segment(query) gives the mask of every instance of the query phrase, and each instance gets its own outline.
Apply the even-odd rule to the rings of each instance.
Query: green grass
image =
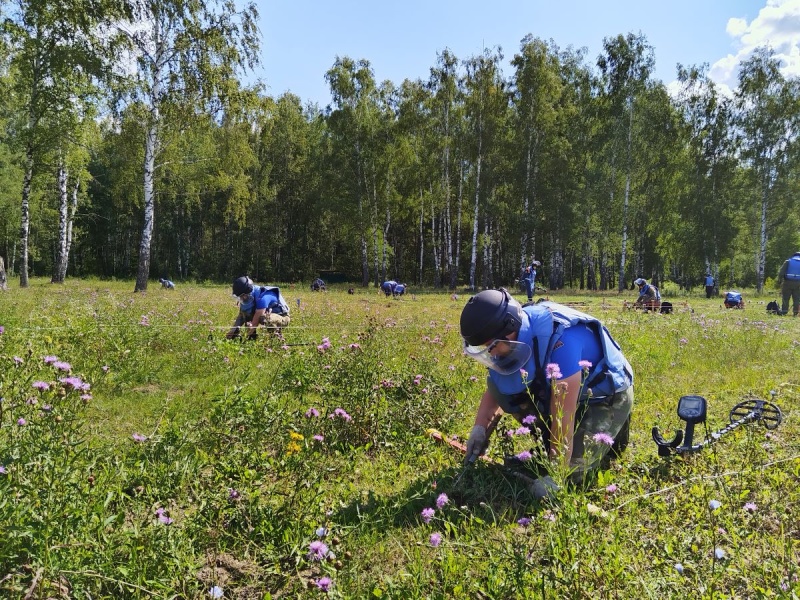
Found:
[[[0,466],[0,596],[39,598],[206,598],[215,584],[231,599],[325,596],[314,583],[324,576],[333,580],[328,595],[345,598],[786,598],[799,596],[800,441],[798,424],[800,320],[766,315],[765,299],[745,291],[746,310],[723,310],[721,300],[688,294],[673,298],[674,315],[650,315],[621,309],[635,294],[552,294],[553,301],[586,303],[585,310],[603,320],[636,370],[636,402],[629,449],[587,490],[564,489],[554,505],[538,505],[517,481],[485,463],[463,473],[458,453],[426,436],[428,427],[466,438],[483,388],[485,371],[461,354],[457,320],[468,294],[422,292],[393,301],[371,291],[311,293],[306,286],[282,288],[293,313],[283,339],[264,336],[247,344],[223,339],[237,311],[226,286],[178,284],[178,290],[132,294],[132,282],[71,281],[60,287],[35,279],[29,289],[10,288],[0,298]],[[650,433],[656,424],[668,438],[681,424],[675,412],[679,396],[698,393],[709,399],[709,431],[725,427],[731,407],[749,397],[768,398],[772,389],[785,421],[774,432],[756,424],[736,429],[699,454],[660,459]],[[54,355],[92,389],[82,391],[58,381],[68,374],[44,361]],[[328,529],[322,540],[335,555],[321,562],[308,558],[319,527]],[[426,525],[420,514],[444,492],[450,500]],[[497,458],[512,442],[497,437],[489,452]],[[437,548],[429,542],[433,532],[443,536]],[[312,406],[321,416],[305,416]]]

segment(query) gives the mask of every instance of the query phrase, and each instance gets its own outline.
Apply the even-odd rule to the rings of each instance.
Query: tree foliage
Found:
[[[34,78],[35,57],[50,43],[24,20],[8,18],[5,25],[0,123],[7,135],[0,141],[0,250],[11,273],[19,272],[27,259],[18,225],[28,213],[30,272],[115,277],[137,277],[136,290],[145,290],[149,278],[228,280],[245,272],[262,281],[300,281],[326,274],[370,286],[389,279],[447,288],[512,285],[526,260],[542,261],[540,278],[549,288],[622,289],[636,276],[690,286],[709,270],[725,285],[765,285],[787,254],[799,245],[797,132],[800,82],[783,73],[771,50],[763,48],[741,65],[738,89],[728,98],[708,77],[707,66],[677,66],[678,91],[671,93],[652,75],[656,54],[641,32],[609,36],[593,64],[582,51],[526,35],[510,62],[510,76],[504,75],[501,48],[459,59],[448,49],[438,55],[427,79],[377,83],[369,60],[338,56],[325,74],[334,102],[323,110],[289,93],[275,99],[238,81],[243,69],[253,66],[258,47],[255,7],[228,2],[199,4],[154,0],[126,5],[127,20],[105,21],[106,30],[120,35],[93,37],[92,52],[48,56],[46,73]],[[48,16],[48,4],[18,3],[57,33],[80,30],[81,21],[71,12],[72,30]],[[90,65],[75,74],[77,55]],[[62,190],[78,190],[76,205]]]

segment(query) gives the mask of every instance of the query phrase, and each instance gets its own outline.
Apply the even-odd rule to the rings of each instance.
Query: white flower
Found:
[[[209,596],[214,599],[218,599],[223,597],[224,593],[223,589],[220,587],[215,585],[210,588],[209,592]]]
[[[323,527],[319,527],[316,531],[316,533],[317,537],[321,538],[326,536],[328,532],[327,528]]]
[[[683,574],[684,572],[684,568],[682,564],[680,563],[676,563],[674,566],[675,570],[680,574]]]
[[[725,558],[726,556],[725,551],[721,548],[717,547],[714,551],[714,555],[717,560],[721,560]]]
[[[711,500],[709,503],[709,508],[712,510],[716,510],[721,507],[721,503],[717,500]]]

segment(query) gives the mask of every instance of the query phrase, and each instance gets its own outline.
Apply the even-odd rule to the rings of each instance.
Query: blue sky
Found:
[[[322,108],[331,101],[324,75],[339,55],[370,61],[377,81],[390,80],[398,85],[405,79],[427,79],[439,52],[448,47],[460,60],[477,55],[486,47],[502,46],[504,56],[504,75],[509,78],[513,72],[508,62],[519,49],[520,41],[527,34],[547,40],[552,39],[560,48],[587,47],[587,60],[594,64],[605,37],[641,32],[655,49],[656,77],[667,84],[675,80],[676,63],[687,65],[709,63],[711,77],[722,86],[736,87],[736,65],[758,46],[769,43],[785,61],[785,73],[800,77],[800,0],[562,0],[557,2],[536,0],[409,0],[393,3],[380,0],[340,0],[332,2],[285,0],[255,0],[259,11],[262,40],[261,65],[249,76],[262,81],[272,97],[291,90],[305,103],[317,102]]]

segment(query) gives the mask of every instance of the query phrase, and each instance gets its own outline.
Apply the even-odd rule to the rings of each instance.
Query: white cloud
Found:
[[[767,0],[765,7],[761,9],[756,17],[749,23],[744,19],[736,17],[729,19],[726,29],[727,33],[738,42],[739,48],[735,56],[730,55],[715,62],[711,69],[711,77],[719,82],[735,87],[737,83],[736,79],[737,65],[748,58],[757,47],[769,46],[775,53],[775,57],[782,61],[782,73],[787,76],[796,76],[800,74],[800,0]]]
[[[728,22],[726,28],[726,32],[732,37],[739,37],[746,31],[747,27],[747,23],[745,19],[737,18],[731,18]]]

